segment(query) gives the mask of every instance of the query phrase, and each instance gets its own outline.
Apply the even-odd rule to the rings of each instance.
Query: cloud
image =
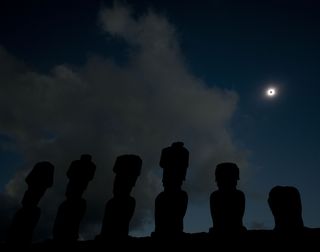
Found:
[[[88,206],[87,213],[81,227],[82,237],[93,238],[99,231],[106,201],[111,197],[113,177],[112,166],[117,156],[126,153],[139,154],[143,160],[143,171],[133,192],[138,204],[131,227],[136,230],[142,227],[148,220],[152,220],[154,199],[161,190],[161,170],[158,165],[161,149],[178,140],[183,141],[190,152],[190,164],[185,187],[189,193],[191,201],[199,197],[207,197],[214,187],[213,170],[217,163],[225,160],[238,162],[241,168],[246,168],[246,154],[234,145],[229,127],[230,121],[237,107],[237,94],[232,91],[220,89],[199,79],[190,72],[181,51],[173,25],[168,22],[166,18],[152,11],[135,18],[130,7],[116,3],[113,7],[102,9],[99,14],[100,23],[104,32],[126,42],[129,49],[128,61],[124,64],[118,66],[113,59],[92,55],[83,66],[72,66],[64,64],[56,66],[48,73],[34,72],[4,49],[0,47],[0,64],[6,68],[0,71],[0,107],[2,118],[0,125],[0,133],[14,138],[16,150],[21,154],[25,161],[24,168],[7,184],[7,195],[12,199],[20,200],[25,189],[24,176],[37,161],[50,160],[56,167],[54,187],[47,193],[41,203],[43,212],[37,232],[47,236],[51,233],[52,225],[58,205],[62,202],[67,181],[65,173],[72,160],[79,158],[82,153],[91,153],[97,166],[96,174],[85,195]]]

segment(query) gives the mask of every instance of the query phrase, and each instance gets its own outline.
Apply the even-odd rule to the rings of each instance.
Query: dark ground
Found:
[[[227,251],[231,249],[236,249],[240,251],[248,250],[263,251],[267,250],[278,251],[295,251],[298,249],[304,251],[319,251],[320,245],[320,228],[315,229],[305,229],[303,232],[287,234],[280,234],[270,230],[250,230],[240,235],[227,235],[223,236],[215,235],[210,235],[207,233],[201,233],[185,234],[184,236],[174,239],[169,239],[149,237],[143,237],[139,238],[133,237],[123,240],[112,239],[100,241],[81,241],[73,243],[57,243],[51,240],[35,243],[29,246],[20,246],[20,244],[1,244],[1,251],[18,249],[20,250],[39,250],[43,251],[72,250],[79,250],[94,251],[102,249],[108,251],[112,250],[119,251],[162,251],[176,249],[182,250],[221,251]]]

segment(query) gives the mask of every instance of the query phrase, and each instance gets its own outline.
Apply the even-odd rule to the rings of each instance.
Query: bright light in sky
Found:
[[[276,96],[277,94],[277,89],[273,87],[268,87],[270,88],[267,88],[265,93],[267,97],[270,97],[271,98]]]

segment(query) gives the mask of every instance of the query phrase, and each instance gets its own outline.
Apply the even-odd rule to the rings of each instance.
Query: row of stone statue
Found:
[[[160,165],[163,169],[163,184],[164,190],[155,199],[155,229],[151,236],[155,237],[178,237],[183,235],[183,220],[187,209],[188,199],[187,193],[181,189],[182,184],[185,179],[189,161],[189,153],[182,142],[177,142],[168,147],[163,149],[161,154]],[[122,155],[117,158],[113,170],[116,175],[114,180],[113,191],[113,198],[107,201],[101,232],[95,239],[99,240],[120,239],[128,237],[129,225],[135,209],[135,200],[130,194],[141,172],[142,162],[141,157],[134,155]],[[245,209],[245,196],[243,192],[237,189],[237,182],[239,178],[239,169],[235,163],[222,163],[216,166],[215,175],[218,189],[211,194],[210,201],[211,215],[214,224],[209,233],[218,234],[237,234],[247,231],[242,222]],[[82,155],[80,159],[72,162],[67,173],[69,181],[65,192],[66,199],[59,207],[54,224],[53,233],[53,239],[57,241],[68,242],[77,240],[79,235],[79,226],[86,210],[86,200],[82,196],[89,183],[93,179],[96,168],[89,155]],[[27,188],[22,201],[22,206],[14,216],[7,240],[8,242],[31,243],[33,231],[40,217],[40,210],[38,203],[48,188],[53,185],[54,166],[48,162],[40,162],[35,165],[33,169],[26,178]],[[290,231],[304,229],[300,196],[298,190],[293,187],[284,187],[276,186],[270,192],[268,201],[275,220],[275,229],[281,231]]]

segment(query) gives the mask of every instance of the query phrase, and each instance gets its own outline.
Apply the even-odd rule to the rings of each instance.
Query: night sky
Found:
[[[143,172],[134,191],[138,208],[132,224],[132,234],[147,235],[153,230],[153,200],[161,190],[161,171],[158,164],[161,149],[178,140],[184,141],[190,152],[190,166],[184,188],[189,194],[189,206],[185,222],[185,232],[206,232],[212,224],[209,209],[209,195],[215,189],[214,170],[216,164],[225,161],[237,162],[241,170],[239,187],[246,195],[246,209],[244,221],[247,228],[273,228],[273,218],[267,204],[268,193],[274,185],[288,185],[297,187],[301,194],[305,226],[320,227],[320,130],[319,68],[320,50],[320,5],[315,1],[204,1],[117,1],[69,1],[2,1],[0,8],[0,108],[2,119],[0,123],[0,159],[1,225],[5,226],[12,209],[16,209],[25,189],[23,177],[38,160],[50,160],[56,167],[55,187],[43,198],[43,215],[38,229],[44,234],[49,233],[58,204],[63,201],[66,182],[65,173],[70,162],[86,152],[91,153],[97,165],[97,179],[90,184],[86,196],[90,207],[83,225],[83,237],[93,237],[99,230],[104,204],[111,195],[112,181],[112,166],[116,156],[128,152],[139,154],[144,159]],[[266,98],[265,91],[270,85],[276,87],[279,93],[271,99]]]

